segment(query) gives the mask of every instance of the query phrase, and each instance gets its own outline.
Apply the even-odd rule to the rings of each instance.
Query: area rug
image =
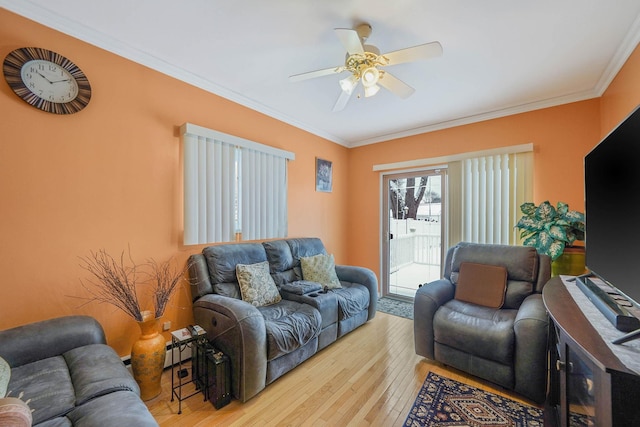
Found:
[[[413,303],[398,300],[386,297],[383,297],[378,300],[377,305],[377,311],[383,312],[389,314],[410,319],[413,319]]]
[[[405,427],[432,426],[439,426],[500,427],[504,426],[523,427],[543,427],[543,411],[532,406],[526,405],[430,372],[425,381],[404,424]]]

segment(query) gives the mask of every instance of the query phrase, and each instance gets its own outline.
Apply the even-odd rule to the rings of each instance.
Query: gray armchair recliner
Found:
[[[550,277],[550,257],[538,254],[533,247],[463,243],[448,250],[442,279],[426,284],[417,291],[414,303],[414,327],[415,349],[417,354],[464,371],[514,391],[536,402],[543,402],[545,398],[547,371],[547,360],[548,318],[541,296],[542,289]],[[460,265],[464,262],[506,267],[507,273],[506,292],[502,308],[492,308],[455,299]],[[472,285],[482,287],[483,282]]]
[[[11,372],[8,387],[11,397],[22,397],[33,412],[32,417],[33,425],[40,427],[61,427],[84,426],[117,427],[125,426],[148,427],[158,427],[157,423],[140,397],[140,388],[115,351],[107,345],[103,328],[94,318],[87,316],[64,316],[23,325],[0,331],[0,356],[9,364]]]

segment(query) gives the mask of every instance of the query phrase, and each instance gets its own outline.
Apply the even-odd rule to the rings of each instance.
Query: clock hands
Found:
[[[44,75],[38,71],[36,71],[36,73],[46,80],[48,83],[53,84],[63,82],[68,82],[72,79],[68,78],[60,80],[52,81],[50,80]]]
[[[35,72],[39,75],[49,83],[52,84],[53,82],[51,81],[44,75],[38,71]]]

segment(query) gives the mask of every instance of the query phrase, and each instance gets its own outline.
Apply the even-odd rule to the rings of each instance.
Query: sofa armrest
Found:
[[[455,287],[448,279],[441,279],[424,285],[417,290],[414,300],[414,334],[415,350],[417,354],[434,360],[434,342],[433,319],[437,309],[455,296]]]
[[[525,299],[519,309],[515,320],[514,327],[516,342],[514,368],[515,366],[515,391],[539,403],[543,402],[545,398],[547,373],[547,354],[549,319],[543,303],[541,294],[532,294]]]
[[[378,292],[378,281],[374,272],[368,268],[356,266],[336,265],[336,273],[339,280],[363,285],[369,290],[370,300],[368,311],[368,321],[374,318],[377,310]]]
[[[20,326],[0,332],[0,356],[6,360],[12,368],[62,354],[75,348],[91,344],[107,344],[103,328],[94,318],[87,316],[67,316],[37,322]]]
[[[264,318],[257,308],[248,303],[241,300],[214,294],[209,294],[198,299],[193,305],[194,318],[196,323],[206,330],[208,339],[214,346],[229,356],[231,362],[232,382],[232,394],[238,399],[245,402],[265,388],[267,372],[267,353],[266,330]]]

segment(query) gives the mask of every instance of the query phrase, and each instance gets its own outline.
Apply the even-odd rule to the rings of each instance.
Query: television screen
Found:
[[[616,288],[629,298],[639,307],[640,296],[640,108],[639,106],[585,157],[585,231],[586,262],[588,269],[597,276]]]

